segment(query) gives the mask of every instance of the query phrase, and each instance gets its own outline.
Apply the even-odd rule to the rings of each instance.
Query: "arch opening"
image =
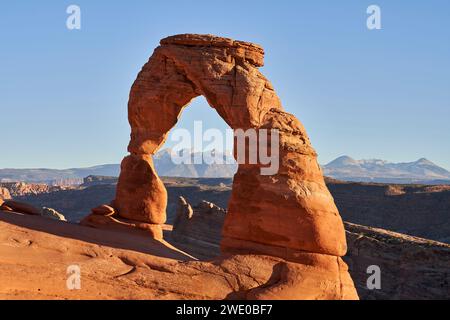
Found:
[[[237,164],[233,156],[233,131],[209,104],[203,96],[199,96],[192,101],[182,112],[176,124],[169,132],[167,140],[153,157],[155,169],[163,182],[168,192],[168,200],[166,212],[167,218],[166,224],[173,225],[180,205],[180,197],[184,198],[194,208],[204,201],[213,203],[221,208],[226,209],[228,205],[229,193],[233,177],[237,170]],[[175,187],[178,183],[184,185],[186,189]],[[197,190],[194,194],[191,189]]]
[[[166,150],[177,154],[183,151],[196,154],[205,153],[205,157],[210,155],[214,150],[220,155],[230,155],[234,164],[234,158],[232,158],[233,146],[234,146],[233,131],[220,116],[213,107],[211,107],[203,96],[199,96],[192,101],[187,107],[183,109],[175,126],[169,131],[168,138],[160,150]],[[198,174],[192,175],[187,175],[187,177],[229,177],[229,175],[215,175],[211,172],[207,173],[199,170]],[[200,159],[195,163],[192,161],[186,164],[210,164],[209,159]],[[165,175],[160,170],[160,176]],[[218,161],[217,164],[222,164]]]

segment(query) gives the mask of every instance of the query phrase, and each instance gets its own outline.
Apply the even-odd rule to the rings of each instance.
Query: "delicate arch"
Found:
[[[279,256],[289,260],[305,260],[304,253],[316,253],[342,257],[347,252],[343,224],[333,200],[326,186],[313,149],[302,125],[294,116],[283,111],[281,103],[269,81],[259,72],[258,67],[263,66],[263,48],[253,44],[209,35],[179,35],[164,39],[140,72],[131,90],[128,108],[129,120],[131,127],[131,139],[128,149],[130,155],[123,160],[114,204],[121,217],[157,225],[166,222],[167,193],[153,166],[152,157],[166,140],[169,131],[176,123],[183,109],[193,98],[203,95],[232,129],[277,129],[280,134],[280,164],[278,172],[272,176],[263,176],[260,172],[261,164],[240,164],[233,183],[233,190],[223,231],[222,252],[253,252]]]

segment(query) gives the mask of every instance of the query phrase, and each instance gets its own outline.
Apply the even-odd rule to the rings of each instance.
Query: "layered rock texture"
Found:
[[[235,158],[240,159],[238,171],[234,178],[232,195],[224,225],[221,247],[224,254],[259,254],[273,256],[297,263],[285,273],[283,284],[256,294],[256,298],[290,297],[309,298],[357,298],[356,293],[345,264],[341,258],[346,252],[346,242],[343,224],[333,200],[326,186],[315,152],[301,123],[292,115],[285,112],[271,84],[257,69],[263,65],[264,51],[259,45],[208,35],[184,34],[164,39],[140,72],[131,90],[128,111],[131,128],[131,139],[128,148],[130,155],[123,160],[114,205],[120,217],[158,226],[166,221],[167,192],[154,167],[152,157],[165,142],[170,129],[174,127],[184,108],[196,97],[202,95],[232,129],[236,131],[252,129],[256,133],[258,147],[276,152],[279,168],[273,175],[263,175],[268,166],[260,157],[255,163],[251,161],[254,151],[251,141],[244,149],[250,153],[244,156],[240,153],[239,144],[235,143]],[[264,142],[263,135],[268,129],[271,135]],[[280,140],[273,139],[275,134]]]

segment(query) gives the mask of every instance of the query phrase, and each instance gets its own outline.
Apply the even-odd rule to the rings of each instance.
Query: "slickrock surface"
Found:
[[[209,262],[196,261],[190,256],[178,250],[166,242],[153,240],[137,235],[120,233],[84,227],[32,216],[23,216],[11,213],[0,213],[0,295],[0,299],[224,299],[269,298],[273,297],[273,291],[280,287],[288,296],[275,296],[275,298],[306,299],[333,299],[346,298],[337,278],[332,278],[338,271],[286,262],[281,259],[267,256],[243,255],[222,257]],[[79,266],[81,271],[81,290],[69,290],[66,284],[68,277],[67,268],[74,265]],[[328,288],[320,293],[302,290],[287,291],[282,289],[292,288],[292,283],[308,288],[324,286]],[[296,274],[305,274],[305,279],[293,279]],[[323,278],[331,279],[324,284]]]
[[[302,291],[316,297],[332,294],[336,279],[342,279],[342,296],[358,298],[345,265],[341,258],[347,251],[343,224],[333,199],[327,188],[313,148],[302,124],[292,115],[285,112],[270,82],[257,69],[263,65],[264,50],[258,45],[209,35],[184,34],[163,39],[139,74],[131,89],[128,107],[128,119],[131,126],[131,140],[128,147],[130,154],[122,162],[114,206],[120,217],[150,224],[163,224],[166,220],[167,192],[154,167],[152,157],[166,141],[169,132],[176,124],[184,108],[196,97],[202,95],[232,129],[237,130],[255,129],[259,140],[263,130],[278,130],[279,137],[279,171],[271,176],[261,174],[268,167],[262,164],[241,163],[233,182],[233,189],[223,230],[222,252],[228,254],[258,254],[274,256],[298,263],[295,268],[290,268],[285,281],[292,284],[289,288],[282,286],[275,291],[281,297],[292,294],[291,290]],[[329,286],[309,287],[316,281],[334,284]],[[273,291],[257,294],[260,298],[273,296]],[[306,266],[312,269],[317,268],[315,272],[305,270]],[[235,144],[235,158],[238,151]],[[316,276],[308,278],[312,272]]]
[[[83,219],[80,223],[81,225],[86,226],[92,227],[98,229],[115,230],[121,232],[123,237],[124,237],[128,234],[138,233],[152,239],[159,240],[163,240],[163,226],[158,224],[152,224],[131,220],[125,219],[117,216],[109,215],[105,216],[96,214],[91,214]]]

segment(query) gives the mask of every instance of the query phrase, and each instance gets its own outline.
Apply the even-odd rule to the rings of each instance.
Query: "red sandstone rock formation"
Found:
[[[36,195],[49,193],[57,191],[64,189],[64,188],[57,186],[50,186],[46,184],[41,184],[33,183],[29,184],[24,182],[2,182],[0,185],[0,198],[1,196],[1,189],[7,189],[12,197],[17,197],[31,195]]]
[[[131,140],[127,150],[132,154],[123,160],[114,205],[121,217],[157,226],[163,224],[166,218],[167,193],[153,166],[152,157],[164,143],[170,130],[176,123],[183,110],[193,98],[203,95],[229,126],[235,130],[255,129],[259,136],[261,129],[279,130],[279,170],[275,175],[267,176],[261,175],[262,164],[241,163],[234,179],[232,195],[223,231],[222,252],[229,254],[243,254],[254,253],[275,256],[297,263],[283,273],[284,277],[276,287],[264,289],[253,294],[255,298],[291,297],[304,298],[356,298],[356,292],[345,265],[341,258],[347,251],[343,224],[333,199],[326,187],[316,154],[302,125],[294,116],[285,112],[271,84],[257,69],[263,65],[264,52],[261,47],[253,44],[209,35],[196,35],[187,34],[165,38],[139,74],[131,90],[128,111],[131,128]],[[327,281],[331,284],[328,290],[313,286]]]
[[[39,215],[41,214],[41,210],[30,205],[29,204],[11,200],[6,200],[2,205],[0,208],[6,207],[5,211],[11,211],[6,209],[10,208],[13,211],[19,213],[27,214],[32,215]]]
[[[102,205],[100,206],[92,209],[92,214],[96,215],[105,216],[111,216],[115,214],[115,209],[110,206],[106,205]]]
[[[0,205],[4,202],[1,202],[2,200],[6,200],[11,199],[11,196],[9,190],[5,188],[1,187],[0,186]]]
[[[54,209],[50,208],[44,207],[40,209],[35,207],[30,204],[22,202],[10,200],[2,201],[4,200],[0,199],[0,211],[8,212],[12,212],[20,214],[27,215],[40,216],[56,220],[62,221],[66,221],[66,217]]]

